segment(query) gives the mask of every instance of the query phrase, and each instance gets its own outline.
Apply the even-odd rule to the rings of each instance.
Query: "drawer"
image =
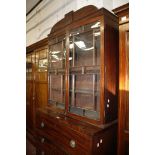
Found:
[[[50,150],[46,150],[44,149],[38,148],[36,154],[37,155],[51,155],[49,151]]]
[[[57,150],[52,150],[48,149],[50,150],[39,148],[38,147],[36,154],[37,155],[66,155],[66,154],[58,152]]]
[[[36,142],[37,146],[37,155],[68,155],[59,148],[58,148],[52,143],[54,142],[51,142],[48,138],[44,137],[46,136],[40,135],[38,133]]]
[[[49,120],[46,118],[42,116],[41,116],[37,118],[37,133],[43,135],[44,137],[48,137],[51,141],[51,143],[54,143],[58,147],[72,155],[85,155],[89,154],[91,144],[91,140],[85,136],[82,136],[80,133],[76,132],[68,127],[66,126],[62,126],[61,124],[55,123],[51,120]]]

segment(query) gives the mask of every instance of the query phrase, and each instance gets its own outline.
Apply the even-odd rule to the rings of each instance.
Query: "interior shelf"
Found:
[[[55,74],[55,75],[59,74],[64,75],[65,73],[65,69],[61,68],[54,69],[48,68],[48,72],[51,74]]]
[[[54,88],[50,88],[51,90],[56,91],[66,91],[66,89]]]
[[[70,74],[74,74],[78,73],[85,74],[99,74],[100,72],[100,66],[81,66],[77,67],[71,67],[69,68]]]
[[[70,91],[70,92],[79,93],[87,94],[92,95],[94,94],[96,96],[100,94],[100,92],[99,91],[95,91],[95,93],[93,93],[93,90],[86,90],[78,89],[73,90],[75,91],[71,90]]]
[[[69,70],[70,74],[79,74],[77,73],[82,74],[100,74],[100,66],[80,66],[78,67],[70,67]],[[53,69],[49,68],[48,71],[50,74],[55,74],[55,75],[59,74],[63,74],[64,76],[65,72],[65,69],[60,68],[56,69]]]

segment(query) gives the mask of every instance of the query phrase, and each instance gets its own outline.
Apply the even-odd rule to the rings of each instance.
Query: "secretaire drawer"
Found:
[[[55,123],[51,120],[50,120],[43,116],[39,116],[38,118],[37,116],[37,133],[43,135],[44,137],[48,137],[52,142],[53,143],[59,147],[63,150],[67,152],[72,155],[85,155],[89,154],[91,142],[91,140],[85,136],[82,135],[67,127],[57,123]]]

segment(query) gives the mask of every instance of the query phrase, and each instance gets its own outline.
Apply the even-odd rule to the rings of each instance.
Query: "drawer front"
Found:
[[[74,155],[86,155],[90,154],[90,152],[91,140],[70,129],[65,126],[63,126],[57,123],[57,124],[53,122],[46,119],[46,118],[42,116],[37,118],[37,129],[38,134],[42,134],[44,137],[48,137],[51,141],[51,143],[54,143],[59,148],[60,148],[69,154]]]
[[[48,149],[50,150],[39,148],[38,147],[36,155],[66,155],[66,154],[58,152],[57,150],[52,150]]]
[[[48,138],[43,135],[37,134],[37,137],[36,142],[38,150],[38,154],[57,155],[67,155],[66,153],[59,148],[55,146],[55,143]]]
[[[46,150],[44,149],[38,148],[36,154],[37,155],[51,155],[49,151],[50,150]]]
[[[55,146],[49,139],[42,135],[39,135],[38,133],[37,138],[37,142],[36,140],[37,148],[37,155],[67,155],[67,154]]]

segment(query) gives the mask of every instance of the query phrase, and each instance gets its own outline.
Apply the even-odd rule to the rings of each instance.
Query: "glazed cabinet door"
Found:
[[[49,84],[48,90],[49,94],[48,95],[49,101],[48,99],[49,104],[55,107],[57,107],[61,109],[65,109],[65,79],[66,59],[66,45],[65,36],[63,35],[64,36],[60,36],[52,40],[51,43],[49,50],[49,59],[48,77],[48,86]]]
[[[100,118],[100,21],[96,21],[88,24],[83,25],[71,30],[70,32],[69,39],[69,56],[68,58],[69,64],[69,110],[68,108],[69,113],[95,120],[99,120]]]

